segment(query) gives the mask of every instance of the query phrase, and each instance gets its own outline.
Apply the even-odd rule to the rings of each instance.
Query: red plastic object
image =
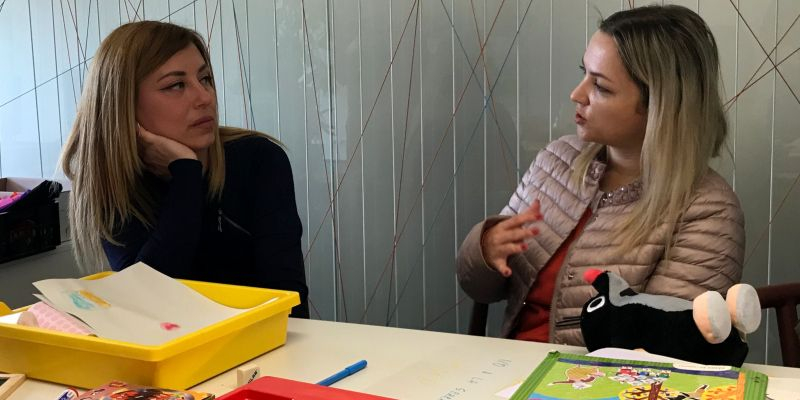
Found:
[[[395,400],[390,398],[372,395],[334,388],[269,376],[258,379],[229,393],[217,398],[217,400]]]

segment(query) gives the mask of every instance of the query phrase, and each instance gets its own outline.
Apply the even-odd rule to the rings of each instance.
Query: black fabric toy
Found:
[[[710,291],[702,294],[693,301],[667,296],[637,293],[617,274],[596,270],[588,270],[584,277],[599,293],[584,304],[580,318],[583,337],[589,351],[607,347],[631,349],[642,349],[648,352],[692,362],[705,364],[741,366],[748,352],[748,346],[743,336],[758,329],[761,317],[760,306],[755,289],[751,285],[741,284],[731,287],[727,293],[727,302],[718,292]]]

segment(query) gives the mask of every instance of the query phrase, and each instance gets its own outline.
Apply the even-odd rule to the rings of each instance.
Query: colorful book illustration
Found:
[[[171,390],[134,385],[119,381],[112,381],[106,385],[90,390],[79,396],[76,400],[181,400],[211,400],[215,398],[213,394],[188,390],[184,391]]]
[[[579,399],[606,400],[616,399],[629,400],[714,400],[718,399],[735,400],[765,399],[768,377],[762,373],[724,366],[710,366],[687,363],[668,363],[612,359],[551,352],[515,392],[510,400],[548,400]]]

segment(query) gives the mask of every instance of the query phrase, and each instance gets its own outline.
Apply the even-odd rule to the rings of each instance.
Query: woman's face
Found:
[[[576,114],[577,134],[585,141],[594,142],[618,148],[641,149],[647,121],[647,113],[641,102],[640,90],[628,73],[624,66],[613,38],[604,32],[598,31],[592,37],[584,54],[582,67],[585,71],[584,77],[570,95],[570,99],[576,103]]]
[[[217,123],[217,113],[216,94],[210,69],[195,45],[190,45],[175,54],[153,72],[145,77],[139,86],[136,107],[137,122],[148,131],[174,140],[185,145],[199,154],[204,153],[213,142]]]

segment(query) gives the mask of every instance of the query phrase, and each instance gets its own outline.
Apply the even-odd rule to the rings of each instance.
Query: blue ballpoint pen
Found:
[[[329,386],[337,382],[346,377],[354,374],[359,371],[363,369],[367,366],[367,360],[361,360],[347,367],[343,370],[317,383],[319,385],[325,386]]]

